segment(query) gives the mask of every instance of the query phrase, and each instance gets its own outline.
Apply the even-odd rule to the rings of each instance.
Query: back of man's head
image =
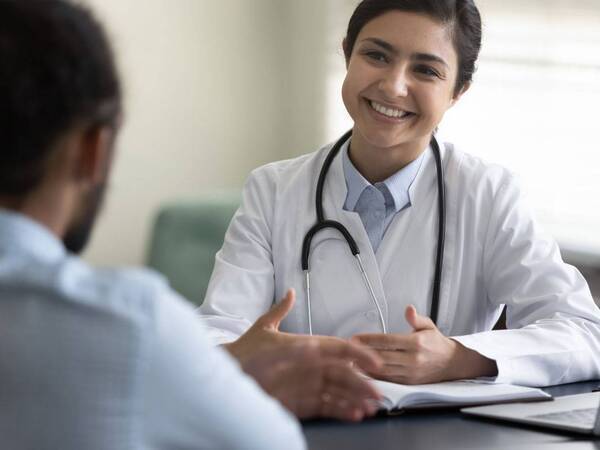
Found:
[[[94,127],[115,125],[121,109],[121,90],[112,52],[102,28],[87,9],[64,0],[0,0],[0,196],[20,197],[27,194],[37,187],[45,175],[45,167],[57,140],[74,126]]]

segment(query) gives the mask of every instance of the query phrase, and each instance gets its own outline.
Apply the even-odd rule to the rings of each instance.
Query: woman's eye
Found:
[[[418,66],[416,69],[417,72],[426,76],[429,77],[433,78],[434,77],[441,78],[440,74],[434,69],[430,67],[426,66]]]
[[[370,59],[374,61],[383,62],[388,62],[388,58],[387,57],[384,53],[376,51],[369,51],[364,54]]]

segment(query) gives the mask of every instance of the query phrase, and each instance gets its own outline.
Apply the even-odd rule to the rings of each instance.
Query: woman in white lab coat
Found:
[[[444,253],[436,324],[430,319],[439,227],[436,166],[430,140],[444,114],[469,89],[481,43],[481,19],[473,0],[365,0],[356,8],[343,44],[348,69],[341,96],[354,123],[353,133],[332,162],[322,192],[325,218],[341,222],[355,239],[374,294],[373,299],[344,238],[337,230],[325,229],[316,234],[310,247],[311,293],[309,316],[301,254],[304,235],[316,223],[315,202],[317,180],[330,146],[293,160],[271,163],[252,172],[244,189],[242,205],[233,219],[219,253],[202,311],[216,342],[224,343],[239,360],[275,340],[303,339],[311,324],[314,335],[351,337],[377,350],[386,363],[376,377],[404,383],[421,383],[480,376],[496,376],[498,381],[541,386],[600,377],[600,315],[584,279],[576,269],[563,263],[556,242],[539,228],[523,201],[517,183],[506,169],[485,163],[444,141],[439,144],[445,178],[446,214]],[[253,325],[277,300],[285,296],[289,287],[296,288],[296,301],[280,323]],[[491,331],[506,304],[508,330]],[[291,292],[286,301],[292,305]]]

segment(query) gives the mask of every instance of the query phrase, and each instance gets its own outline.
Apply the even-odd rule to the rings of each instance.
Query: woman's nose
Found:
[[[401,69],[394,70],[389,70],[380,82],[379,87],[386,96],[391,99],[399,97],[404,97],[408,95],[408,85],[405,70]]]

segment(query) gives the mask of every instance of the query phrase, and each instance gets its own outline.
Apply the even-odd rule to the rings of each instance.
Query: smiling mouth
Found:
[[[393,119],[405,119],[413,116],[417,114],[411,112],[400,109],[389,108],[383,105],[371,100],[367,100],[367,102],[374,111],[387,117]]]

